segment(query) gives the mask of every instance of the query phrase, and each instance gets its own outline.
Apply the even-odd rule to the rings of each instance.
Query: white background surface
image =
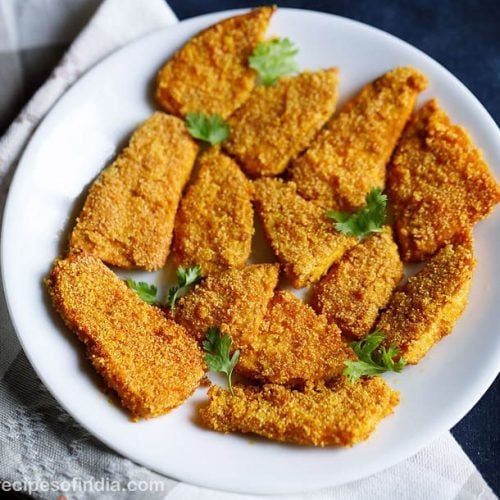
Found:
[[[62,56],[65,47],[76,37],[98,6],[101,0],[0,0],[0,130],[2,130],[15,118],[14,113],[43,81],[48,75],[48,70],[55,65]]]
[[[253,444],[245,437],[220,435],[198,428],[192,421],[196,402],[203,398],[202,390],[181,408],[157,420],[132,424],[121,410],[111,405],[99,390],[83,359],[82,351],[49,310],[41,282],[61,248],[61,234],[74,215],[75,201],[139,122],[153,111],[147,92],[153,75],[168,55],[193,33],[218,19],[213,15],[190,21],[145,39],[113,56],[77,84],[57,105],[37,133],[20,166],[13,185],[7,209],[2,244],[4,278],[11,312],[26,351],[42,379],[63,405],[85,426],[105,442],[127,456],[165,474],[205,486],[250,492],[289,492],[337,484],[372,473],[403,459],[457,422],[482,394],[497,373],[500,347],[495,311],[499,304],[498,286],[494,280],[499,270],[495,259],[500,223],[498,214],[481,224],[477,231],[476,253],[480,263],[474,279],[470,306],[453,335],[441,342],[423,362],[390,379],[390,384],[402,392],[402,402],[395,415],[383,422],[371,441],[347,450],[297,448],[259,441]],[[341,98],[345,98],[369,80],[396,65],[413,64],[428,74],[432,84],[426,96],[437,95],[454,120],[467,126],[492,165],[500,163],[499,140],[496,126],[479,104],[456,80],[425,56],[392,38],[353,22],[325,15],[280,10],[273,21],[270,32],[291,37],[300,47],[301,68],[339,66],[341,70]],[[222,466],[207,468],[207,457]]]

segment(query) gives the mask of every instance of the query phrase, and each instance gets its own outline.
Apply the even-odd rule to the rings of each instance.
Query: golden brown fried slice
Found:
[[[396,68],[363,88],[360,93],[344,105],[337,116],[328,123],[326,129],[319,134],[307,151],[292,164],[291,175],[298,187],[298,192],[307,199],[321,200],[335,210],[353,211],[364,206],[366,194],[374,187],[384,187],[386,165],[407,120],[412,112],[418,93],[424,89],[427,83],[425,77],[413,68]]]
[[[417,112],[405,131],[388,169],[388,194],[394,210],[396,234],[404,261],[420,261],[432,255],[456,236],[469,230],[472,225],[489,214],[500,199],[500,188],[483,159],[480,151],[475,147],[466,131],[461,127],[452,124],[447,116],[434,98]]]
[[[390,388],[381,377],[361,379],[354,383],[349,382],[345,377],[340,377],[333,386],[329,387],[323,385],[316,388],[308,385],[303,392],[278,385],[269,384],[262,387],[244,386],[234,386],[234,395],[217,386],[212,386],[208,391],[209,401],[208,405],[200,409],[201,422],[207,427],[220,432],[232,432],[253,433],[273,440],[304,445],[324,446],[335,445],[349,446],[367,439],[384,417],[393,413],[393,409],[399,402],[399,393]]]
[[[450,332],[467,305],[468,295],[475,263],[471,240],[462,243],[448,244],[427,262],[421,271],[411,278],[403,289],[394,293],[387,310],[383,312],[376,328],[385,334],[387,345],[397,345],[400,349],[400,353],[410,365],[417,363],[429,350],[433,345]]]
[[[234,161],[222,153],[216,148],[214,148],[200,158],[198,176],[194,183],[190,185],[182,201],[175,220],[173,254],[175,264],[185,266],[200,264],[203,276],[232,267],[242,267],[250,255],[253,230],[252,186]]]
[[[224,144],[225,150],[237,159],[247,174],[254,176],[279,174],[284,171],[289,161],[294,158],[307,147],[317,133],[333,113],[337,97],[338,72],[335,68],[313,72],[306,72],[294,77],[283,77],[273,86],[257,86],[246,102],[231,115],[229,121],[231,136]]]
[[[332,223],[325,215],[326,209],[311,201],[304,200],[296,191],[296,186],[293,182],[286,183],[279,179],[264,178],[254,181],[256,209],[262,220],[266,235],[276,255],[284,267],[284,271],[293,286],[299,288],[308,285],[321,277],[334,262],[338,261],[347,250],[357,244],[357,238],[343,235],[337,231]]]
[[[149,270],[159,269],[165,264],[170,248],[176,211],[182,192],[191,172],[198,148],[187,132],[184,124],[180,119],[157,112],[135,131],[128,145],[111,165],[104,170],[90,188],[88,195],[70,238],[70,253],[83,252],[91,254],[109,264],[126,268],[140,267]]]
[[[370,333],[379,313],[387,304],[394,289],[403,276],[403,266],[400,259],[397,247],[393,240],[390,229],[386,228],[382,233],[367,237],[362,242],[346,253],[342,259],[333,266],[329,272],[315,287],[310,303],[317,313],[325,315],[329,321],[338,324],[343,334],[360,339]]]
[[[57,262],[46,281],[53,304],[66,323],[86,346],[88,357],[96,371],[102,376],[108,387],[117,393],[123,406],[127,408],[134,419],[158,416],[178,406],[195,390],[204,374],[204,365],[201,350],[182,327],[165,318],[161,310],[144,302],[98,259],[87,255],[76,255]]]
[[[189,294],[181,298],[175,308],[173,314],[175,321],[182,325],[196,340],[201,341],[205,339],[208,327],[218,327],[224,333],[231,334],[233,343],[231,348],[235,349],[251,343],[261,324],[278,280],[279,266],[274,264],[253,264],[240,269],[229,269],[218,274],[209,276]]]
[[[166,111],[183,117],[190,112],[202,112],[206,114],[219,114],[225,119],[248,98],[255,83],[256,73],[248,66],[248,59],[257,43],[262,40],[275,7],[262,7],[245,14],[226,19],[206,29],[190,40],[166,63],[157,76],[156,100]]]
[[[338,328],[334,323],[329,324],[326,316],[319,316],[307,305],[288,291],[278,291],[269,304],[267,313],[257,335],[255,335],[250,346],[243,349],[236,370],[240,374],[258,381],[287,385],[301,385],[308,381],[315,382],[330,379],[342,373],[346,360],[350,358],[350,349],[344,345]]]

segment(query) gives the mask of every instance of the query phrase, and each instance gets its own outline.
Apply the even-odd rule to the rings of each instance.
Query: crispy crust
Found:
[[[292,390],[283,386],[270,384],[262,387],[238,386],[234,387],[234,396],[217,386],[212,386],[208,391],[209,401],[208,405],[200,409],[201,422],[207,427],[220,432],[232,432],[253,433],[273,440],[304,445],[324,446],[335,445],[349,446],[367,439],[384,417],[393,413],[393,409],[399,402],[399,393],[393,390],[379,377],[359,380],[355,383],[351,383],[341,376],[333,387],[322,386],[315,388],[311,386],[306,387],[304,391]]]
[[[326,209],[316,203],[304,200],[296,191],[296,186],[293,182],[286,183],[279,179],[264,178],[254,181],[256,209],[262,220],[266,235],[277,257],[283,265],[285,273],[293,286],[297,288],[303,287],[319,279],[334,262],[338,261],[347,250],[357,244],[357,238],[346,236],[336,231],[332,223],[325,215]]]
[[[248,65],[248,59],[257,43],[262,40],[275,7],[262,7],[245,14],[229,18],[206,29],[190,40],[172,57],[158,73],[156,84],[156,101],[168,112],[183,117],[190,112],[202,112],[206,114],[219,114],[225,119],[248,98],[255,83],[256,74]]]
[[[291,176],[297,185],[299,193],[307,199],[321,200],[335,210],[344,210],[349,211],[358,209],[364,205],[366,194],[374,187],[385,187],[385,168],[403,128],[413,109],[417,95],[426,87],[427,82],[424,76],[414,68],[395,68],[363,88],[359,94],[345,104],[337,116],[331,120],[304,154],[292,163]]]
[[[475,261],[472,248],[472,241],[468,239],[461,243],[449,244],[439,251],[415,276],[411,277],[405,287],[400,291],[395,292],[386,311],[382,313],[376,328],[386,335],[386,344],[399,346],[401,355],[411,364],[415,364],[429,351],[432,346],[451,331],[454,325],[466,307]]]
[[[237,372],[256,381],[287,385],[301,385],[308,381],[315,382],[332,378],[340,374],[345,367],[345,361],[349,359],[350,349],[343,344],[338,327],[333,323],[329,325],[326,316],[317,316],[311,308],[288,291],[278,291],[269,304],[267,313],[257,335],[255,335],[251,346],[242,350],[239,362],[236,367]]]
[[[173,314],[175,321],[185,327],[192,337],[199,341],[205,340],[207,329],[211,327],[219,327],[222,332],[232,335],[232,348],[236,349],[251,343],[260,326],[266,312],[268,303],[272,296],[278,280],[279,266],[274,264],[253,264],[240,269],[230,269],[215,275],[209,276],[189,294],[181,298],[176,306]]]
[[[199,164],[200,169],[196,181],[190,185],[182,201],[175,221],[173,255],[174,263],[178,266],[201,265],[203,275],[211,274],[232,267],[242,267],[250,255],[253,230],[252,187],[236,163],[214,147],[201,157]]]
[[[74,255],[65,260],[58,260],[46,281],[47,287],[54,306],[66,323],[86,346],[88,357],[96,371],[102,376],[108,387],[117,393],[123,406],[128,409],[134,419],[158,416],[180,405],[198,386],[204,374],[204,365],[201,352],[197,345],[182,327],[167,319],[159,309],[145,303],[116,276],[97,259],[87,255]]]
[[[70,253],[84,252],[95,256],[109,264],[125,268],[141,267],[147,270],[155,270],[164,266],[170,249],[175,215],[182,192],[191,172],[198,148],[187,132],[184,123],[179,119],[157,111],[135,131],[128,146],[121,152],[113,163],[103,171],[90,188],[85,203],[70,237]]]
[[[480,151],[475,147],[466,131],[461,127],[452,124],[447,116],[434,98],[421,108],[415,115],[405,131],[388,169],[388,192],[395,216],[395,228],[403,259],[407,261],[420,261],[432,255],[456,236],[468,231],[475,222],[487,216],[500,201],[500,188],[483,159]]]
[[[315,287],[311,300],[311,305],[317,313],[326,315],[329,321],[337,324],[344,335],[360,339],[370,333],[379,313],[387,304],[394,289],[403,276],[403,266],[399,256],[398,249],[393,240],[391,230],[387,228],[381,233],[367,237],[359,244],[348,252],[338,263],[334,264],[328,274]]]
[[[306,72],[294,77],[283,77],[273,86],[257,86],[246,102],[230,116],[231,137],[223,144],[225,150],[239,161],[246,173],[253,176],[282,174],[290,160],[294,158],[307,147],[317,133],[333,113],[337,97],[338,69],[331,68],[326,70],[311,72]]]

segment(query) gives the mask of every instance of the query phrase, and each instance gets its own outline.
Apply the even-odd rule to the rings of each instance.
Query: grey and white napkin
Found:
[[[58,497],[112,499],[167,498],[171,500],[250,500],[258,497],[213,491],[181,483],[148,470],[118,455],[96,440],[77,424],[56,402],[37,377],[21,350],[7,312],[3,291],[0,289],[0,480],[37,498],[54,499]],[[10,180],[25,146],[40,121],[69,86],[83,73],[111,52],[139,37],[154,30],[167,27],[178,21],[167,3],[162,0],[52,0],[1,0],[0,5],[0,109],[7,109],[22,84],[23,54],[40,46],[65,42],[93,9],[97,10],[45,83],[31,99],[0,141],[0,213],[2,211]],[[446,434],[406,461],[373,476],[341,486],[310,493],[267,498],[298,500],[352,499],[415,500],[437,498],[445,500],[492,499],[496,497],[450,433]],[[136,489],[147,487],[147,491],[132,491],[131,485]],[[55,481],[59,488],[50,489],[50,483]]]

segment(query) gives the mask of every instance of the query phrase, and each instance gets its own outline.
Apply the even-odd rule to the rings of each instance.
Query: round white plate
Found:
[[[500,246],[500,210],[475,229],[478,267],[474,277],[469,306],[451,336],[439,343],[419,365],[405,369],[401,375],[387,376],[389,383],[401,392],[401,402],[394,415],[384,420],[368,441],[348,449],[295,447],[237,435],[225,435],[205,430],[194,423],[195,408],[205,398],[202,388],[180,408],[160,418],[134,423],[102,393],[83,355],[83,349],[50,308],[42,282],[56,256],[60,254],[87,186],[120,148],[137,125],[154,110],[150,95],[154,74],[169,56],[196,32],[231,14],[227,12],[197,17],[146,37],[113,54],[78,81],[57,103],[36,132],[24,154],[13,181],[5,212],[2,239],[2,270],[10,313],[25,351],[42,381],[66,410],[86,429],[119,453],[158,472],[194,484],[224,490],[253,493],[291,493],[335,485],[367,476],[407,458],[457,423],[489,387],[498,371],[500,359],[500,329],[497,318],[500,307],[500,261],[497,250]],[[422,70],[431,82],[425,97],[437,96],[454,121],[466,126],[492,166],[500,167],[500,134],[493,120],[472,94],[443,67],[410,45],[371,27],[336,16],[307,11],[279,9],[272,21],[269,34],[289,37],[300,47],[300,68],[340,67],[341,71],[341,102],[379,74],[399,65],[412,65]],[[164,273],[158,273],[146,279],[163,283]]]

